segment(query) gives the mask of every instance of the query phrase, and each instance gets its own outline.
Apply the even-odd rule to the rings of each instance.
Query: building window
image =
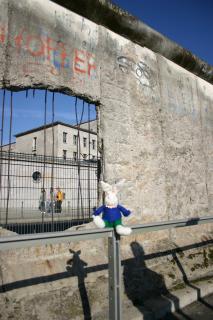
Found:
[[[63,132],[63,143],[67,143],[67,132]]]
[[[35,137],[33,138],[32,147],[32,151],[36,151],[37,147],[37,137]]]
[[[67,157],[67,150],[63,150],[63,159],[65,160]]]
[[[76,160],[77,160],[77,152],[73,152],[73,159]]]
[[[73,144],[76,145],[77,145],[77,135],[74,135],[73,138]]]
[[[34,182],[39,182],[41,179],[41,173],[39,171],[35,171],[34,173],[33,171],[32,177]]]
[[[87,138],[83,137],[83,147],[86,147],[87,145]]]
[[[95,156],[92,156],[92,157],[93,162],[96,158]]]
[[[95,150],[96,145],[96,141],[94,140],[92,140],[92,149]]]

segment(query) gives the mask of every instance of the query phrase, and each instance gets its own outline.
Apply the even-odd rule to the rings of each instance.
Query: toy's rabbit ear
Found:
[[[105,192],[111,192],[112,190],[112,186],[107,183],[106,183],[103,181],[99,182],[101,183],[102,190]]]

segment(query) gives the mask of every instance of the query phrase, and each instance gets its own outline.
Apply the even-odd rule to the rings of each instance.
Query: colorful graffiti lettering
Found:
[[[74,71],[82,73],[87,73],[90,77],[96,68],[96,67],[94,63],[94,55],[91,54],[84,50],[81,50],[75,49],[74,67]]]
[[[76,74],[87,75],[88,77],[95,78],[97,69],[95,61],[95,54],[91,53],[84,49],[84,50],[76,48],[71,48],[64,42],[60,39],[54,39],[47,34],[46,32],[30,34],[27,29],[23,29],[16,34],[12,40],[17,53],[21,55],[22,54],[28,54],[37,60],[27,63],[32,67],[23,67],[24,72],[31,71],[35,70],[35,66],[46,65],[45,70],[55,75],[59,75],[63,71],[69,72],[69,74]],[[0,43],[5,44],[5,28],[2,26],[0,26]]]
[[[5,27],[0,25],[0,43],[4,44],[5,40]]]
[[[35,57],[43,56],[45,53],[45,48],[44,44],[42,40],[39,36],[33,35],[28,35],[26,41],[26,47],[30,54]]]

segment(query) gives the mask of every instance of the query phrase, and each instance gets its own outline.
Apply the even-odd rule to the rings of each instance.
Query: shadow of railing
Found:
[[[161,257],[172,256],[182,274],[183,283],[197,291],[197,300],[204,304],[209,308],[213,309],[206,301],[202,299],[200,289],[190,282],[182,265],[177,255],[178,253],[192,249],[198,248],[213,244],[213,239],[181,247],[177,247],[170,250],[148,254],[144,254],[142,246],[136,242],[131,243],[131,247],[134,257],[135,258],[127,259],[122,261],[124,284],[127,296],[138,309],[142,311],[141,306],[144,306],[144,301],[151,297],[165,299],[168,306],[168,312],[172,310],[172,303],[175,309],[186,319],[190,320],[190,317],[184,314],[180,309],[179,299],[173,294],[169,290],[166,286],[162,275],[152,271],[146,265],[147,261]],[[86,261],[81,260],[80,256],[81,252],[70,250],[71,257],[65,266],[66,271],[45,276],[40,276],[16,281],[9,283],[5,283],[0,286],[0,292],[3,293],[13,290],[27,287],[44,283],[52,282],[72,277],[78,277],[78,287],[82,303],[82,307],[84,315],[84,319],[91,319],[91,312],[88,295],[85,284],[85,278],[91,273],[108,270],[108,264],[103,264],[95,266],[88,266]],[[132,280],[134,275],[136,275],[136,281],[134,286]],[[169,306],[168,301],[172,301]],[[146,320],[145,314],[143,319]],[[172,319],[175,319],[174,314]]]

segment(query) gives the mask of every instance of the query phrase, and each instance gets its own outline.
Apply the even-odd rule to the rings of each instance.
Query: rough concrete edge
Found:
[[[150,27],[138,19],[122,9],[115,5],[110,0],[75,0],[71,1],[67,0],[51,0],[51,1],[72,11],[100,25],[102,25],[114,32],[138,44],[143,47],[144,46],[174,62],[179,65],[210,83],[213,84],[213,67],[189,51],[160,33]]]
[[[196,289],[186,286],[185,288],[174,290],[169,291],[174,300],[176,297],[178,306],[170,299],[166,296],[148,300],[142,305],[137,306],[133,305],[131,300],[127,299],[123,302],[121,307],[122,313],[122,320],[130,320],[162,320],[168,314],[174,313],[183,308],[187,306],[212,293],[213,293],[213,285],[212,288],[208,285],[210,280],[213,284],[213,276],[207,280],[203,280],[195,283],[191,282],[190,284],[197,288]],[[108,312],[108,308],[106,306],[102,312],[96,313],[93,317],[94,320],[102,320],[105,315],[107,319]]]
[[[174,290],[170,289],[171,296],[177,299],[178,303],[177,301],[178,307],[172,299],[173,298],[165,297],[157,299],[151,299],[146,301],[144,305],[146,310],[152,313],[152,316],[154,316],[154,319],[160,319],[169,313],[173,313],[178,311],[189,305],[210,294],[213,293],[213,285],[211,287],[209,284],[210,281],[213,284],[213,276],[206,280],[202,280],[195,283],[191,282],[189,285],[185,284],[185,288]]]

